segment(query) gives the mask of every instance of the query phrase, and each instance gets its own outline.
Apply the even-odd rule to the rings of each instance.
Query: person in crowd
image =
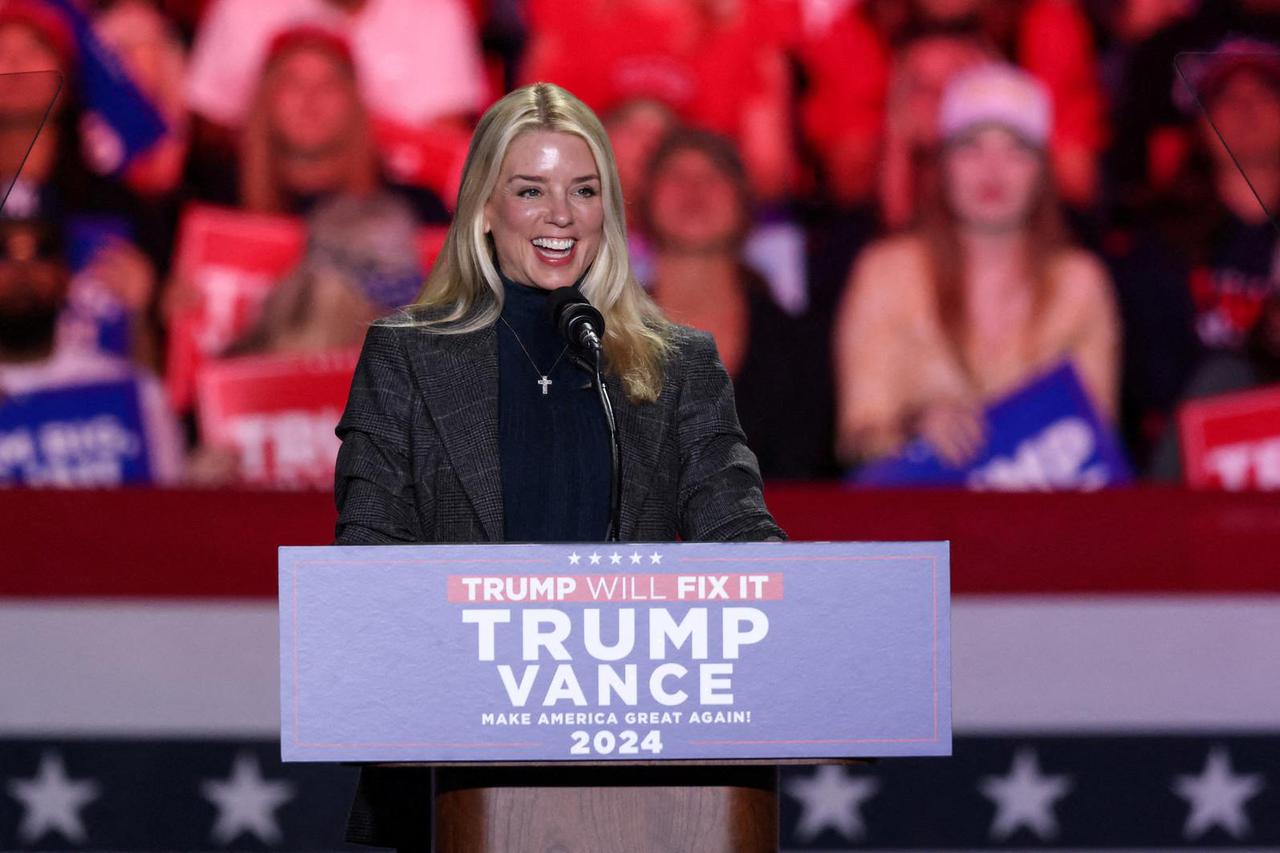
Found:
[[[630,201],[640,199],[646,195],[647,168],[654,152],[662,139],[679,125],[678,117],[664,102],[650,98],[636,98],[619,104],[600,116],[613,148],[625,197]]]
[[[887,44],[867,19],[862,4],[849,4],[840,14],[807,27],[795,53],[808,83],[797,104],[803,135],[817,161],[822,179],[814,189],[842,208],[867,206],[874,201],[884,142],[886,98],[889,90],[890,54]]]
[[[1111,217],[1124,227],[1142,223],[1180,179],[1198,145],[1197,115],[1191,115],[1185,107],[1189,93],[1182,75],[1189,66],[1197,64],[1196,54],[1207,54],[1228,38],[1245,35],[1280,44],[1280,4],[1274,0],[1195,0],[1189,9],[1177,10],[1159,27],[1136,43],[1126,58],[1124,72],[1114,96],[1114,144],[1108,155],[1108,176],[1113,210]],[[1158,0],[1147,0],[1153,6]]]
[[[206,9],[195,37],[186,85],[187,104],[201,122],[203,133],[221,139],[248,119],[256,86],[275,33],[302,24],[322,25],[344,35],[351,45],[362,97],[374,115],[414,128],[464,124],[482,109],[488,96],[476,29],[465,0],[213,0]]]
[[[413,203],[418,217],[428,223],[444,223],[449,216],[439,198],[429,190],[398,184],[386,175],[374,139],[369,115],[360,92],[353,57],[346,39],[329,28],[301,25],[278,32],[270,43],[240,136],[238,158],[202,181],[203,196],[210,201],[242,207],[251,212],[303,215],[319,200],[334,193],[369,194],[380,188],[391,189]]]
[[[611,532],[621,541],[708,541],[777,539],[784,536],[765,506],[759,469],[738,424],[732,386],[710,335],[670,322],[629,273],[620,182],[604,128],[588,107],[560,87],[544,83],[519,88],[496,103],[480,120],[462,180],[457,214],[416,308],[370,328],[337,432],[342,441],[335,479],[338,545],[444,542],[602,542]],[[362,771],[347,840],[406,849],[426,849],[430,836],[430,774],[419,768],[368,767]],[[612,519],[610,437],[590,372],[569,352],[547,310],[551,294],[572,287],[602,313],[604,324],[602,364],[618,427],[622,475],[618,523]]]
[[[1254,324],[1238,352],[1218,352],[1208,355],[1193,373],[1183,390],[1179,403],[1280,384],[1280,292],[1273,292],[1264,301]],[[1163,481],[1180,481],[1183,475],[1182,450],[1177,419],[1171,417],[1166,423],[1161,437],[1152,455],[1147,474],[1153,479]]]
[[[1129,64],[1140,47],[1159,32],[1190,17],[1196,10],[1199,0],[1122,0],[1115,2],[1092,0],[1091,7],[1097,24],[1100,77],[1113,109],[1110,117],[1113,125],[1118,117],[1114,108],[1118,105],[1116,93],[1122,91],[1132,70]]]
[[[1012,3],[989,0],[915,0],[899,5],[902,18],[894,23],[897,43],[914,43],[921,34],[944,34],[967,37],[982,45],[989,54],[1004,56],[1038,78],[1049,90],[1054,114],[1054,135],[1049,148],[1054,168],[1055,185],[1060,198],[1074,210],[1088,213],[1098,201],[1100,153],[1106,143],[1105,108],[1090,23],[1077,0],[1018,0]],[[893,204],[902,204],[902,194],[890,191],[888,224],[900,227],[910,219],[891,209]],[[909,108],[927,122],[932,121],[920,105]],[[889,145],[895,144],[891,123]]]
[[[1105,146],[1110,142],[1106,117],[1106,99],[1102,90],[1093,32],[1080,0],[1024,0],[1020,17],[1014,18],[1012,54],[1020,66],[1041,81],[1050,93],[1054,126],[1050,147],[1055,187],[1062,201],[1077,213],[1091,213],[1100,200],[1100,160]]]
[[[661,142],[649,165],[645,194],[639,208],[639,222],[655,249],[649,292],[672,320],[710,332],[733,383],[740,421],[765,478],[816,478],[832,474],[831,392],[827,350],[820,335],[776,306],[762,277],[743,261],[741,251],[750,221],[750,199],[745,169],[731,141],[705,130],[677,130]]]
[[[88,274],[77,278],[72,293],[73,313],[91,316],[100,312],[125,316],[126,342],[138,362],[154,369],[162,362],[163,325],[156,284],[168,276],[179,215],[186,191],[182,183],[190,144],[190,124],[182,89],[187,51],[171,21],[148,0],[113,0],[93,18],[93,28],[104,46],[116,54],[133,83],[160,113],[168,131],[155,145],[135,157],[118,178],[133,211],[133,236],[146,256],[145,260],[128,251],[129,242],[113,238],[98,249]],[[97,296],[98,289],[111,295],[106,304]]]
[[[7,75],[0,90],[0,168],[5,182],[14,181],[4,205],[9,214],[27,218],[61,216],[97,206],[100,210],[123,206],[124,196],[93,172],[85,161],[80,130],[83,114],[73,78],[79,58],[75,38],[66,19],[53,8],[37,0],[5,0],[0,5],[0,74]]]
[[[163,116],[168,132],[161,141],[130,163],[123,176],[127,187],[153,205],[162,198],[167,202],[181,180],[189,144],[189,118],[182,86],[186,70],[186,49],[171,21],[147,0],[114,0],[93,19],[94,30],[105,46],[119,57],[132,80]]]
[[[1126,327],[1130,329],[1126,350],[1125,409],[1130,443],[1139,450],[1139,459],[1163,431],[1168,417],[1202,360],[1221,354],[1239,355],[1267,300],[1280,289],[1279,243],[1273,216],[1280,206],[1280,49],[1257,39],[1232,39],[1187,65],[1186,79],[1198,92],[1198,103],[1180,80],[1176,85],[1189,115],[1204,107],[1197,144],[1190,154],[1181,179],[1156,198],[1150,227],[1136,234],[1131,248],[1118,256],[1114,264]]]
[[[653,249],[643,229],[635,227],[637,219],[636,202],[647,194],[647,167],[653,153],[664,137],[680,125],[678,117],[665,103],[649,98],[637,98],[619,104],[601,116],[613,149],[625,198],[628,203],[628,248],[632,269],[637,279],[643,283],[652,279]]]
[[[424,275],[418,250],[417,223],[412,209],[401,199],[385,192],[369,196],[334,196],[318,204],[307,218],[307,242],[302,260],[270,293],[256,322],[222,355],[323,352],[358,346],[373,320],[413,301],[418,295]]]
[[[917,229],[870,246],[856,262],[839,315],[835,345],[838,404],[837,435],[839,457],[850,464],[895,453],[910,438],[922,437],[950,464],[959,465],[974,457],[985,443],[981,407],[1063,360],[1072,361],[1093,404],[1105,420],[1115,417],[1120,334],[1108,275],[1098,259],[1066,242],[1053,187],[1048,147],[1051,137],[1050,99],[1045,87],[1025,72],[1004,64],[990,64],[962,73],[947,86],[939,109],[938,183],[927,189]]]
[[[269,294],[256,321],[220,355],[224,358],[277,354],[325,354],[359,347],[372,321],[416,299],[424,281],[414,213],[404,200],[386,192],[367,196],[336,195],[318,203],[307,218],[307,244],[300,262]],[[241,479],[241,460],[235,451],[228,447],[199,444],[189,460],[189,479],[204,487],[228,485]]]
[[[782,200],[794,185],[796,160],[791,113],[794,94],[785,51],[795,16],[781,14],[774,4],[716,0],[604,0],[586,4],[571,0],[542,0],[531,5],[532,36],[521,79],[527,82],[550,80],[580,94],[583,100],[602,114],[634,98],[649,98],[666,104],[683,122],[730,136],[741,149],[755,195],[763,201]]]
[[[1139,99],[1130,88],[1144,70],[1137,64],[1149,42],[1162,32],[1189,18],[1196,10],[1199,0],[1124,0],[1120,2],[1102,2],[1095,0],[1094,7],[1099,30],[1099,75],[1108,98],[1108,120],[1113,131],[1112,140],[1102,157],[1102,206],[1109,233],[1127,227],[1136,207],[1150,198],[1149,181],[1167,187],[1171,175],[1145,175],[1147,134],[1137,130],[1132,140],[1123,132],[1124,128],[1134,127],[1138,101],[1152,102],[1149,94]],[[1181,166],[1182,148],[1179,144],[1174,150],[1174,169]],[[1144,173],[1139,187],[1135,181],[1136,167]],[[1162,172],[1169,166],[1163,165],[1157,170]],[[1121,180],[1122,169],[1128,173]]]
[[[172,230],[171,215],[162,203],[152,203],[119,181],[100,175],[86,164],[81,130],[83,115],[73,77],[78,60],[75,38],[66,20],[52,8],[35,0],[5,0],[0,6],[0,81],[0,175],[7,190],[0,216],[27,220],[46,219],[67,227],[76,220],[109,221],[115,233],[85,257],[72,286],[70,302],[78,305],[89,289],[95,291],[94,299],[106,299],[126,321],[130,338],[121,350],[149,368],[157,363],[159,328],[152,299],[158,272],[168,261]],[[54,75],[61,76],[61,90]]]
[[[806,72],[815,75],[809,95],[801,103],[809,140],[826,172],[825,181],[808,200],[805,222],[805,278],[808,313],[817,321],[828,324],[815,332],[826,339],[854,258],[875,238],[910,226],[916,217],[918,189],[932,164],[929,153],[937,143],[936,119],[938,98],[948,80],[962,70],[990,60],[992,55],[986,42],[969,31],[918,29],[905,36],[893,49],[865,50],[879,36],[864,30],[868,24],[850,24],[864,9],[848,9],[826,38],[806,48]],[[847,54],[839,51],[824,60],[812,54],[839,47],[842,42],[847,49],[858,48],[858,73],[854,76],[838,70],[847,66]],[[855,177],[868,157],[871,161],[865,194],[854,188],[863,179]],[[882,82],[878,108],[871,87],[877,79]]]
[[[931,153],[939,143],[937,121],[939,99],[950,80],[961,72],[992,60],[992,53],[984,41],[967,31],[921,30],[905,41],[894,54],[887,101],[883,159],[879,171],[879,213],[887,230],[894,231],[910,226],[915,218],[920,183],[928,180],[927,171],[933,164]]]
[[[347,44],[341,37],[319,28],[299,27],[279,32],[270,44],[240,134],[236,202],[250,212],[301,214],[319,200],[334,193],[372,193],[379,180],[378,157]]]
[[[652,281],[655,249],[645,229],[636,227],[638,210],[636,203],[647,196],[648,164],[657,146],[665,136],[682,126],[676,114],[662,102],[649,98],[638,98],[618,104],[601,118],[610,137],[625,193],[632,209],[628,224],[628,248],[632,269],[637,279],[643,283]],[[804,252],[805,235],[783,210],[765,208],[765,215],[748,219],[748,232],[743,237],[743,252],[753,258],[758,272],[765,276],[776,301],[787,310],[797,314],[803,312],[810,295],[809,283],[806,278]]]
[[[1209,349],[1238,349],[1257,318],[1263,301],[1276,291],[1280,278],[1276,260],[1277,238],[1273,215],[1280,203],[1280,49],[1266,42],[1243,38],[1226,43],[1188,78],[1199,93],[1207,121],[1201,121],[1201,142],[1210,162],[1203,174],[1210,186],[1200,189],[1208,198],[1186,200],[1196,205],[1185,209],[1187,225],[1196,232],[1177,244],[1191,249],[1190,289],[1195,303],[1195,328],[1200,344]],[[1179,187],[1182,192],[1196,193],[1195,181],[1187,180]]]
[[[148,443],[151,477],[156,483],[171,484],[183,477],[184,449],[180,430],[156,376],[121,357],[83,348],[60,345],[58,333],[59,318],[66,302],[70,273],[65,260],[65,237],[55,219],[0,219],[0,398],[66,387],[133,379],[138,381],[140,418]]]

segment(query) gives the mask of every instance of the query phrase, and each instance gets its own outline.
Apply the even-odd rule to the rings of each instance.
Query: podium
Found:
[[[778,836],[778,764],[844,762],[872,757],[950,755],[949,549],[946,543],[604,543],[596,545],[449,545],[280,548],[281,750],[284,761],[337,761],[403,768],[418,779],[431,772],[431,790],[407,806],[419,827],[430,821],[436,851],[775,850]]]
[[[570,767],[438,769],[435,802],[436,849],[440,851],[625,851],[772,851],[777,849],[777,767],[725,767],[709,765],[659,765],[647,767]]]

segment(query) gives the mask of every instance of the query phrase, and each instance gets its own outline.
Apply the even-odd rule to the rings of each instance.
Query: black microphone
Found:
[[[550,294],[548,307],[554,324],[561,335],[577,350],[593,353],[599,352],[605,331],[605,323],[602,315],[575,286],[568,286],[554,289]]]

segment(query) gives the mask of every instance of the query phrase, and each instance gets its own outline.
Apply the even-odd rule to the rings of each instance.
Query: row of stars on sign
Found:
[[[983,777],[977,789],[996,806],[989,832],[991,839],[1003,842],[1022,829],[1047,842],[1055,839],[1060,831],[1054,808],[1057,802],[1069,795],[1074,785],[1069,775],[1042,773],[1036,753],[1031,749],[1017,750],[1007,775]],[[1210,750],[1201,774],[1175,776],[1170,790],[1186,801],[1190,809],[1182,831],[1185,839],[1195,841],[1217,826],[1235,839],[1245,838],[1252,829],[1244,803],[1266,788],[1262,774],[1237,774],[1232,768],[1228,750],[1220,747]],[[880,783],[871,774],[850,774],[842,766],[828,765],[816,768],[814,774],[790,780],[785,791],[803,806],[795,832],[800,841],[812,840],[828,827],[853,842],[867,834],[861,807],[879,791]]]
[[[580,555],[575,552],[568,555],[568,561],[570,565],[579,565],[584,557],[589,560],[589,565],[600,565],[603,558],[607,557],[610,565],[621,565],[624,558],[629,559],[630,564],[636,565],[641,564],[645,557],[635,550],[630,556],[615,552],[608,555],[602,555],[597,552],[587,555]],[[649,565],[659,565],[663,561],[660,553],[655,552],[648,555]]]

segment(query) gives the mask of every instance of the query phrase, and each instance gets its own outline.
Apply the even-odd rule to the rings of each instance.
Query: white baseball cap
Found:
[[[1010,130],[1037,148],[1046,146],[1052,127],[1052,106],[1047,88],[1033,76],[1015,66],[1004,63],[989,63],[958,73],[945,87],[939,106],[938,129],[942,140],[950,140],[982,125],[996,125]]]

